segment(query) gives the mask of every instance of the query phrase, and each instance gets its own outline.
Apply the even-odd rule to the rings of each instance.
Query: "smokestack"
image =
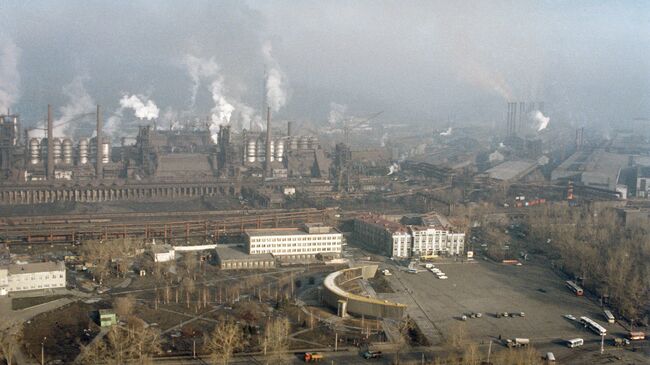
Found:
[[[54,166],[53,141],[54,139],[53,134],[53,130],[52,109],[50,104],[48,104],[47,115],[47,156],[46,171],[47,179],[54,179],[54,172],[53,174]]]
[[[96,125],[96,178],[100,180],[103,176],[103,167],[102,162],[103,158],[102,153],[102,120],[100,106],[98,103],[97,107],[96,118],[97,116]]]
[[[292,129],[293,123],[292,121],[288,121],[287,124],[287,136],[291,136],[292,134]]]
[[[271,110],[270,106],[267,106],[267,123],[266,140],[265,163],[265,173],[266,177],[271,177],[271,142],[272,144],[271,137],[272,137],[271,130]]]

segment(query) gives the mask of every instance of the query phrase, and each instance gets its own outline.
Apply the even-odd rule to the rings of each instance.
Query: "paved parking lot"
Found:
[[[563,318],[563,314],[572,314],[578,317],[587,315],[608,329],[608,338],[612,334],[624,335],[624,328],[616,324],[607,324],[598,305],[584,297],[577,297],[564,287],[564,280],[548,268],[536,265],[510,266],[479,260],[472,263],[460,263],[452,262],[435,264],[449,276],[446,280],[439,279],[432,273],[424,270],[415,275],[393,267],[393,276],[387,277],[395,293],[380,294],[380,297],[409,305],[409,314],[414,318],[433,344],[440,343],[443,335],[452,324],[459,322],[462,315],[471,312],[482,312],[482,318],[469,319],[465,322],[468,337],[477,342],[488,343],[491,339],[520,337],[529,338],[537,348],[565,349],[562,339],[581,337],[587,343],[598,344],[601,338],[586,330],[579,324]],[[525,317],[496,318],[496,312],[525,313]]]

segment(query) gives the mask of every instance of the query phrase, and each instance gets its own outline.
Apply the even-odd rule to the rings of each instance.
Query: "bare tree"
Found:
[[[272,353],[267,358],[267,365],[269,360],[277,360],[281,359],[284,353],[288,349],[289,341],[290,323],[286,317],[280,317],[269,321],[266,326],[261,342],[265,356],[269,350]]]
[[[196,291],[196,286],[194,281],[193,279],[189,277],[185,277],[182,282],[182,287],[186,295],[186,300],[187,308],[189,308],[192,294]]]
[[[2,357],[8,365],[12,365],[15,353],[18,349],[20,342],[22,330],[22,324],[15,322],[17,323],[11,323],[4,329],[0,331],[0,352]]]
[[[192,277],[195,281],[196,279],[196,274],[197,270],[196,270],[198,262],[197,261],[197,257],[195,253],[193,252],[186,252],[184,255],[183,259],[183,263],[186,269],[188,275]]]
[[[220,364],[227,365],[232,357],[233,353],[243,348],[246,343],[242,329],[235,323],[231,321],[223,321],[218,324],[207,338],[203,349],[209,354],[211,362],[213,365]]]
[[[114,300],[114,305],[116,314],[120,317],[126,319],[130,317],[134,310],[136,302],[134,297],[131,295],[126,295],[128,296],[119,297]]]

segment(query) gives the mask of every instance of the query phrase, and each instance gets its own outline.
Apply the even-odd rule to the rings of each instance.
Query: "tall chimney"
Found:
[[[287,136],[291,136],[292,135],[292,131],[293,123],[292,121],[288,121],[287,124]]]
[[[271,177],[271,142],[272,144],[271,137],[272,137],[271,130],[271,110],[270,106],[267,106],[267,124],[266,139],[265,162],[265,173],[266,177]]]
[[[96,122],[96,179],[103,179],[103,165],[102,158],[103,160],[102,151],[102,118],[101,113],[100,106],[98,103],[96,114],[97,119]]]
[[[54,179],[54,172],[53,174],[54,166],[53,143],[54,138],[53,135],[53,130],[52,109],[50,104],[48,104],[47,115],[47,151],[46,174],[48,180]]]

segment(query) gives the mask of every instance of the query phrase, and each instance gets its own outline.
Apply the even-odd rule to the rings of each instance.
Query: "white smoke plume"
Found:
[[[330,109],[328,121],[330,125],[334,126],[343,122],[347,110],[347,106],[345,105],[332,102],[331,104],[330,102]]]
[[[219,67],[214,58],[206,59],[187,54],[184,58],[183,62],[192,81],[192,85],[190,89],[191,94],[190,103],[190,110],[195,106],[197,93],[203,79],[212,79],[218,75]]]
[[[209,128],[214,142],[217,143],[217,134],[221,126],[224,125],[229,124],[233,112],[235,108],[226,98],[224,95],[223,78],[219,76],[211,83],[211,91],[213,100],[215,104],[211,111],[211,124]]]
[[[132,108],[137,118],[142,119],[150,120],[158,118],[160,110],[152,100],[147,100],[147,98],[141,95],[140,96],[134,95],[128,96],[124,95],[120,101],[120,105],[122,109]]]
[[[272,44],[268,41],[263,44],[262,51],[264,57],[266,68],[266,97],[267,103],[275,113],[287,103],[287,93],[285,89],[286,85],[286,77],[279,66],[279,65],[272,55]]]
[[[390,167],[389,165],[389,171],[387,175],[388,176],[389,176],[395,173],[400,171],[400,167],[397,163],[393,163]]]
[[[68,103],[59,109],[61,116],[57,119],[53,121],[53,133],[54,137],[62,137],[66,136],[77,137],[75,133],[82,124],[82,122],[89,119],[94,120],[96,112],[96,101],[90,96],[85,88],[84,83],[89,77],[83,76],[76,76],[70,83],[64,86],[62,90],[64,95],[68,98]],[[87,117],[93,116],[92,119]]]
[[[20,75],[18,71],[18,64],[21,52],[21,51],[11,39],[0,36],[0,114],[4,113],[16,103],[20,95]]]
[[[453,128],[452,127],[448,127],[448,129],[446,131],[440,132],[440,136],[448,136],[452,134],[453,130]]]
[[[531,113],[532,120],[533,119],[537,124],[537,132],[539,132],[547,128],[549,124],[550,120],[550,118],[544,115],[541,111],[537,110]]]
[[[381,138],[380,141],[380,145],[381,147],[385,147],[388,140],[388,133],[384,133]]]

